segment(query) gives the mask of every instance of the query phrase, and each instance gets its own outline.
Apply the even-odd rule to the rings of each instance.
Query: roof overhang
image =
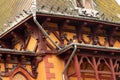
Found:
[[[59,19],[63,19],[75,21],[81,21],[90,23],[101,24],[107,26],[120,27],[120,24],[119,23],[115,23],[101,20],[98,20],[93,18],[83,17],[78,17],[80,16],[76,17],[78,16],[65,15],[53,14],[47,13],[43,13],[37,12],[37,16],[38,18],[41,17],[48,17],[52,19],[59,18]],[[9,32],[10,32],[15,29],[19,27],[21,26],[19,25],[21,25],[27,21],[31,19],[32,19],[32,15],[30,13],[27,17],[22,20],[17,24],[10,27],[7,28],[9,29],[6,29],[2,34],[1,32],[0,39],[9,34]]]
[[[120,48],[110,47],[100,46],[87,44],[86,44],[72,43],[66,46],[60,50],[58,51],[58,55],[60,55],[66,52],[67,51],[71,50],[72,48],[73,50],[73,46],[76,45],[78,47],[76,48],[82,50],[82,49],[96,51],[108,52],[112,53],[113,52],[117,53],[120,53]]]

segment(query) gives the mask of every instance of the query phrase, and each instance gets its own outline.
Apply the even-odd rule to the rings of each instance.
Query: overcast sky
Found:
[[[115,0],[119,5],[120,5],[120,0]]]

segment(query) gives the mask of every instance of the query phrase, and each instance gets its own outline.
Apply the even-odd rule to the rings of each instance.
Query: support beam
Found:
[[[20,50],[22,50],[24,48],[25,44],[25,35],[24,37],[25,34],[18,32],[16,32],[12,31],[11,34],[14,38],[15,42],[11,42],[14,44],[14,43],[18,41],[19,43],[20,41],[21,47],[20,45]],[[21,36],[21,34],[22,34],[22,35]],[[13,45],[13,46],[14,46],[15,45]]]
[[[65,39],[68,43],[69,41],[66,35],[67,34],[64,34],[65,27],[68,26],[69,22],[70,24],[70,20],[65,20],[63,21],[62,22],[58,24],[59,35],[61,39],[60,41],[62,46],[63,44],[64,46],[64,41]]]
[[[91,34],[92,38],[92,42],[94,43],[91,44],[96,45],[98,44],[98,38],[99,30],[104,26],[100,24],[98,26],[94,27],[91,28],[91,30],[92,36]]]
[[[113,28],[112,28],[108,31],[107,32],[109,45],[111,47],[113,47],[116,41],[115,35],[116,33],[117,27]]]
[[[87,22],[84,22],[78,26],[76,26],[76,32],[79,44],[80,43],[82,43],[82,38],[83,34],[82,36],[83,32],[82,28],[88,24]]]
[[[80,69],[80,65],[79,64],[77,55],[75,55],[74,58],[74,62],[75,66],[74,64],[75,68],[77,77],[77,80],[81,80],[81,76]]]
[[[116,77],[114,68],[112,59],[110,58],[109,60],[111,69],[112,75],[113,80],[116,80]]]
[[[95,57],[92,57],[93,63],[95,74],[96,80],[100,80],[98,72],[98,68],[97,63]]]

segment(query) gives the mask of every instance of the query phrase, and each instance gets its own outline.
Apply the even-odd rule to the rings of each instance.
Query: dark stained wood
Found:
[[[13,32],[12,30],[11,34],[14,38],[15,39],[15,43],[13,43],[14,45],[17,41],[18,42],[22,45],[21,46],[20,50],[24,49],[25,41],[25,36],[24,35],[26,34],[21,34],[18,32]]]
[[[10,48],[8,44],[2,41],[0,41],[1,47],[8,48]]]
[[[82,27],[86,26],[87,24],[87,22],[83,22],[83,24],[76,26],[76,30],[78,30],[76,32],[79,44],[80,43],[82,43],[83,37],[82,39],[83,33]],[[85,41],[84,40],[84,42],[85,42]]]
[[[94,27],[91,28],[92,38],[93,43],[91,44],[96,45],[98,44],[98,36],[97,38],[98,34],[98,31],[102,29],[101,28],[104,26],[99,24],[98,26]]]

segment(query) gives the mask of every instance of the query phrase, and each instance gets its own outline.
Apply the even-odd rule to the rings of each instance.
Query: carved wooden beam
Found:
[[[52,50],[55,48],[47,41],[46,42],[48,47]]]
[[[93,43],[91,44],[96,45],[98,44],[98,36],[97,38],[98,34],[98,31],[104,26],[100,24],[98,26],[94,27],[91,28],[92,37]]]
[[[89,41],[86,41],[83,37],[84,30],[83,32],[82,27],[84,27],[88,25],[87,21],[86,23],[85,21],[81,26],[80,30],[79,31],[80,35],[79,33],[79,40],[81,40],[86,44],[90,44],[90,43],[92,40],[93,35],[91,34],[89,34],[87,33],[88,36],[87,36],[89,39]],[[81,36],[81,37],[80,38],[80,36]]]
[[[60,40],[60,44],[59,44],[61,47],[64,46],[64,40],[69,41],[64,33],[64,31],[63,31],[65,26],[69,26],[68,25],[70,21],[71,20],[64,20],[63,22],[59,23],[58,22],[58,27]]]
[[[86,26],[88,23],[86,22],[84,22],[80,25],[76,26],[76,32],[79,44],[80,43],[82,43],[82,35],[83,37],[82,33],[83,33],[82,27]]]
[[[5,70],[1,70],[4,71],[0,73],[2,77],[3,76],[7,76],[5,77],[11,76],[11,75],[16,68],[20,66],[21,66],[27,71],[25,72],[28,72],[29,73],[31,77],[35,78],[37,77],[36,73],[38,72],[34,73],[36,72],[29,72],[28,71],[25,67],[22,66],[27,65],[31,63],[30,62],[31,62],[33,61],[29,60],[29,63],[27,62],[28,60],[26,62],[26,58],[32,59],[30,58],[32,58],[36,57],[35,52],[24,51],[20,51],[11,49],[8,49],[0,48],[0,54],[1,52],[0,57],[0,62],[4,64],[4,66]],[[34,67],[35,71],[36,71],[39,63],[41,60],[42,59],[38,60],[40,59],[35,59],[37,60],[33,63],[37,63],[35,65],[35,69]],[[20,36],[19,35],[19,34],[13,32],[11,33],[16,39],[20,39],[16,37]],[[11,68],[10,66],[9,68],[9,64],[16,64],[16,66]],[[15,57],[17,57],[17,60],[13,61],[11,60]],[[1,44],[5,43],[1,41]],[[25,54],[22,54],[23,53]]]
[[[30,35],[27,35],[24,46],[24,49],[26,49],[28,45],[30,39]]]
[[[12,31],[11,34],[15,39],[20,40],[20,42],[24,43],[25,42],[25,38],[23,34],[22,36],[20,33]]]
[[[103,45],[99,39],[99,37],[96,38],[98,39],[97,42],[100,46],[106,46],[108,42],[108,36],[105,35],[107,35],[107,31],[104,29],[103,33],[102,33],[104,37],[104,40]],[[100,24],[99,25],[98,27],[101,29],[105,26]],[[97,29],[95,34],[98,34],[99,35],[97,31]]]
[[[65,43],[64,42],[65,37],[63,33],[63,25],[62,24],[58,24],[59,35],[60,39],[60,44],[61,42],[60,46]]]
[[[31,65],[32,69],[32,73],[36,78],[38,74],[37,70],[40,60],[41,62],[43,58],[39,56],[37,56],[31,59],[32,60]]]
[[[111,28],[108,32],[108,36],[109,46],[113,47],[115,43],[116,39],[115,37],[116,31],[118,28],[119,27],[114,27],[116,28]]]
[[[31,36],[35,38],[37,42],[35,46],[34,51],[38,51],[37,50],[39,43],[41,43],[43,40],[44,39],[40,37],[42,37],[42,33],[41,32],[38,28],[38,27],[30,23],[27,23],[26,21],[25,25],[27,28],[27,33],[28,31],[27,36],[25,43],[25,47],[24,48],[26,49],[28,44],[31,37]]]
[[[20,33],[12,31],[11,34],[14,38],[16,42],[17,41],[20,41],[21,45],[21,49],[23,49],[25,44],[25,36],[20,34]]]
[[[59,35],[56,31],[52,31],[53,33],[59,41],[61,40]]]
[[[40,31],[37,26],[27,22],[23,24],[27,27],[26,31],[28,32],[28,35],[32,35],[33,36],[37,39],[38,39],[39,33]]]
[[[45,27],[43,28],[48,27],[50,26],[48,24],[51,20],[51,18],[46,18],[41,25],[43,26],[41,27]],[[42,32],[39,33],[43,35],[41,35],[43,39],[46,39],[46,37]],[[50,27],[48,33],[48,35],[50,31],[51,33],[51,31]]]
[[[92,56],[93,67],[95,71],[95,74],[96,80],[99,80],[98,68],[96,58]]]

